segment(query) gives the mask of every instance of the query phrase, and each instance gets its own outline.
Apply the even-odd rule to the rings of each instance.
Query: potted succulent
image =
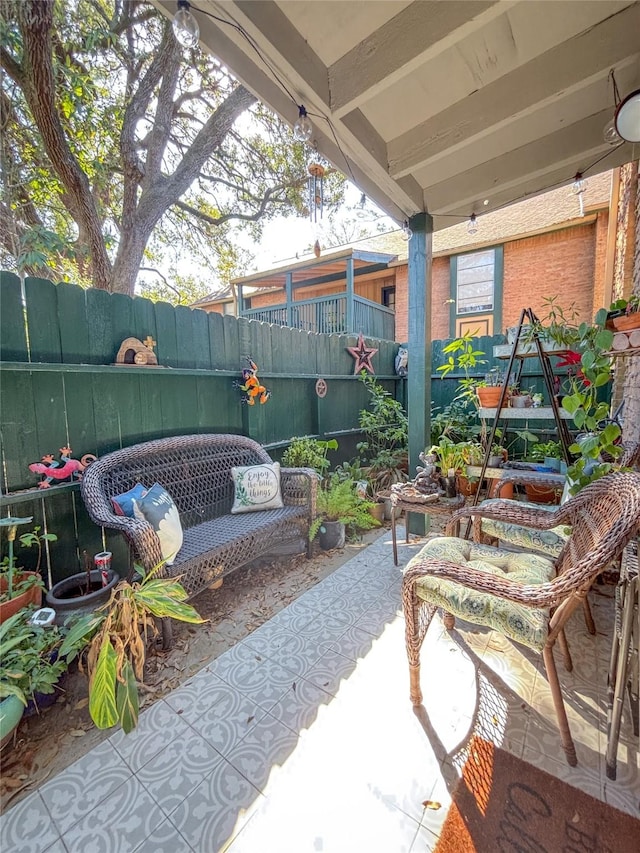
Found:
[[[319,544],[324,551],[344,546],[347,526],[353,526],[363,531],[378,526],[380,522],[372,516],[369,510],[376,504],[372,501],[364,500],[356,493],[356,483],[350,479],[331,478],[329,483],[318,491],[317,500],[317,516],[310,526],[309,537],[312,541],[319,533]]]
[[[147,642],[159,632],[155,621],[169,618],[193,624],[204,622],[195,609],[186,603],[187,593],[177,580],[167,577],[156,577],[162,563],[146,573],[141,566],[136,565],[134,579],[119,581],[111,591],[109,600],[94,613],[82,615],[70,630],[61,647],[60,654],[72,659],[82,645],[88,643],[86,666],[89,683],[89,712],[97,728],[106,729],[119,723],[126,734],[137,725],[139,708],[138,683],[142,681]]]
[[[43,542],[57,540],[56,534],[42,533],[37,525],[32,531],[23,534],[17,538],[23,547],[37,546],[37,557],[35,571],[24,571],[17,567],[14,552],[14,545],[17,535],[17,528],[32,521],[32,517],[5,517],[0,520],[0,527],[6,531],[8,543],[8,554],[4,557],[0,566],[0,624],[29,603],[40,607],[43,586],[40,570]]]

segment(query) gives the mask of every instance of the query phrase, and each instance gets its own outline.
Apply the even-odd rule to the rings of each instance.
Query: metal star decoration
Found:
[[[353,347],[345,347],[348,351],[355,359],[354,375],[359,375],[362,370],[366,370],[372,374],[376,374],[371,359],[378,352],[378,348],[367,347],[362,333],[360,333],[357,346]]]

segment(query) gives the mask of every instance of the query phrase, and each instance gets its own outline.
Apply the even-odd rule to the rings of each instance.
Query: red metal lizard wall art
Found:
[[[83,472],[91,462],[95,460],[96,456],[92,454],[84,454],[80,460],[71,458],[72,451],[69,446],[60,448],[60,461],[54,461],[54,454],[45,454],[39,463],[33,463],[29,465],[29,469],[32,473],[41,474],[43,478],[37,488],[49,488],[52,483],[61,483],[67,481],[71,481],[81,478]]]

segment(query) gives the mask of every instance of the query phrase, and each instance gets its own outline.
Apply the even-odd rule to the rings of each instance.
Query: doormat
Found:
[[[584,853],[637,853],[640,848],[640,820],[614,808],[476,736],[471,743],[462,778],[456,783],[450,808],[434,853],[519,853],[524,850],[539,853],[560,853],[564,851],[580,851]]]

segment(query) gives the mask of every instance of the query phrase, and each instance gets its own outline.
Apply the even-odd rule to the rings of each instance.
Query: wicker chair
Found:
[[[509,551],[455,537],[440,537],[429,541],[405,568],[403,580],[403,604],[406,627],[406,645],[410,671],[411,700],[415,706],[421,704],[419,654],[427,629],[438,606],[445,611],[445,627],[452,629],[456,615],[472,623],[488,626],[542,654],[552,694],[567,762],[574,767],[577,762],[553,655],[556,639],[563,653],[566,668],[571,671],[572,663],[563,628],[575,609],[581,606],[593,581],[621,552],[640,527],[640,474],[616,472],[590,484],[553,512],[518,506],[517,502],[499,500],[486,507],[466,507],[452,516],[448,531],[462,518],[474,515],[474,523],[480,525],[482,515],[539,529],[548,529],[559,524],[571,525],[572,533],[559,557],[553,560],[538,554]]]
[[[554,558],[559,556],[570,534],[570,530],[564,525],[547,530],[532,530],[521,525],[508,523],[490,518],[485,518],[482,522],[480,528],[474,531],[478,541],[492,543],[500,541],[545,554]],[[640,468],[640,441],[626,447],[619,461],[619,466],[627,468]],[[518,483],[527,483],[527,474],[514,469],[503,482]],[[548,511],[554,511],[556,506],[526,503],[530,506],[535,506]],[[501,483],[499,482],[495,496],[499,497]],[[488,502],[483,502],[479,506],[486,506]],[[595,633],[595,628],[590,632]]]

